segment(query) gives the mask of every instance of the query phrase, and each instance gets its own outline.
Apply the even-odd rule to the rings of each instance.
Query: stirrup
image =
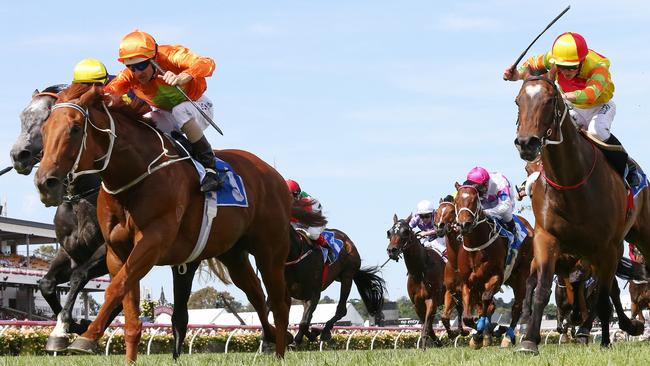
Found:
[[[206,169],[206,173],[204,178],[201,184],[201,192],[209,192],[218,191],[223,185],[223,181],[219,177],[214,170],[210,169]]]

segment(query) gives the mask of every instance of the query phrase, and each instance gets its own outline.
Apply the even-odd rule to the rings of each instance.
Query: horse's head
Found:
[[[439,206],[436,211],[434,216],[435,220],[434,224],[437,236],[442,237],[446,235],[451,233],[455,228],[456,218],[456,209],[454,203],[454,198],[450,195],[440,200]]]
[[[94,165],[96,158],[100,154],[96,144],[90,143],[93,133],[89,130],[88,123],[92,123],[90,119],[89,109],[95,106],[102,98],[101,88],[75,84],[60,94],[59,102],[53,106],[50,115],[42,126],[43,146],[43,157],[35,176],[35,183],[40,192],[41,200],[46,206],[55,206],[62,202],[64,191],[64,183],[76,169],[89,169]]]
[[[552,80],[539,76],[527,78],[524,82],[515,101],[518,107],[517,136],[514,142],[523,160],[532,161],[540,154],[542,147],[549,143],[561,143],[561,134],[560,129],[563,115],[566,111],[566,106],[562,108],[564,103],[559,91]],[[555,134],[555,141],[548,139]]]
[[[457,182],[455,185],[457,192],[454,202],[456,209],[456,222],[462,234],[470,233],[479,222],[482,215],[482,209],[478,190],[477,190],[476,186],[466,181],[465,184],[461,185]]]
[[[387,253],[390,259],[398,261],[400,255],[412,241],[418,242],[414,232],[409,225],[412,215],[410,215],[405,219],[399,220],[395,214],[393,218],[394,223],[390,230],[387,231],[387,237],[389,241],[387,249]]]
[[[61,85],[51,86],[42,91],[44,92],[35,91],[29,104],[21,113],[20,117],[21,123],[21,132],[11,149],[10,154],[14,169],[20,174],[28,175],[40,159],[43,144],[42,139],[41,126],[49,116],[51,108],[57,98],[57,93],[62,89]]]

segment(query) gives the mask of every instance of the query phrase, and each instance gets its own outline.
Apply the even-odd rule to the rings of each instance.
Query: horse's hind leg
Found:
[[[294,339],[295,344],[297,345],[301,344],[305,334],[310,342],[316,339],[316,335],[312,336],[312,334],[309,328],[313,314],[318,304],[320,297],[320,291],[317,291],[312,298],[303,302],[303,315],[301,321],[299,325],[299,329]]]
[[[617,281],[614,277],[610,291],[610,297],[611,299],[618,317],[620,330],[621,329],[625,331],[632,336],[636,336],[642,334],[644,330],[644,322],[637,320],[630,320],[627,316],[624,310],[620,300],[620,289]]]
[[[180,272],[180,266],[172,266],[174,299],[174,304],[172,318],[172,330],[174,339],[173,352],[173,359],[176,360],[181,354],[184,340],[187,332],[188,316],[188,311],[187,304],[191,293],[192,283],[195,273],[199,266],[200,261],[196,261],[191,263],[186,264],[186,270],[182,275]]]
[[[273,313],[274,322],[277,334],[275,338],[276,350],[276,355],[283,358],[285,352],[289,336],[287,334],[289,309],[288,302],[289,297],[286,285],[284,274],[285,268],[284,264],[287,257],[288,247],[288,243],[286,245],[287,250],[280,254],[274,253],[268,256],[260,255],[255,256],[269,299]],[[261,245],[266,245],[271,246],[279,243],[269,243],[265,242]],[[283,237],[288,242],[289,238],[288,234]]]
[[[345,316],[347,313],[347,301],[351,288],[353,280],[352,276],[348,274],[343,273],[341,276],[340,295],[338,303],[335,314],[331,319],[327,321],[321,333],[320,338],[323,341],[328,341],[332,338],[331,331],[335,323]]]

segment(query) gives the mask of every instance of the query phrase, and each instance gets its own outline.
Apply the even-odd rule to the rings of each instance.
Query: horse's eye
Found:
[[[389,229],[387,232],[387,238],[390,239],[391,235],[391,233]]]
[[[72,135],[76,135],[80,133],[81,131],[81,127],[75,124],[70,129],[70,134]]]

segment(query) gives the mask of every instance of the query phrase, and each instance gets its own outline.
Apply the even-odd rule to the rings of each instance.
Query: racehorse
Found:
[[[585,265],[574,257],[567,255],[561,255],[556,264],[555,296],[557,321],[557,331],[562,334],[572,335],[576,335],[579,341],[586,340],[591,330],[595,316],[596,294],[597,285],[596,281],[591,278],[591,271],[590,266]],[[569,333],[570,327],[572,331],[576,325],[579,325],[578,331]]]
[[[613,302],[618,315],[620,328],[632,335],[639,335],[643,330],[643,323],[636,321],[631,321],[624,312],[620,302],[620,291],[614,277],[618,262],[623,253],[622,243],[625,238],[636,243],[644,254],[650,254],[650,226],[646,224],[650,218],[650,210],[648,190],[644,190],[635,198],[633,207],[627,208],[627,190],[623,179],[605,159],[603,154],[596,146],[581,135],[572,123],[567,106],[554,82],[542,76],[533,76],[524,81],[516,99],[518,110],[516,146],[523,160],[534,161],[540,154],[543,167],[541,177],[532,186],[532,206],[536,221],[534,240],[534,249],[538,280],[534,296],[533,310],[520,351],[538,354],[538,344],[540,340],[540,326],[544,308],[548,302],[558,254],[567,252],[592,264],[598,284],[597,313],[603,327],[601,346],[606,347],[610,345],[609,324],[611,309],[609,299]]]
[[[444,282],[445,288],[444,307],[441,316],[441,320],[448,333],[449,338],[452,339],[459,334],[465,336],[469,333],[463,327],[462,314],[463,316],[463,306],[461,298],[462,294],[462,281],[458,265],[458,258],[461,254],[466,255],[463,250],[461,241],[459,239],[460,234],[455,226],[456,218],[454,200],[452,196],[448,196],[440,200],[439,207],[436,209],[434,226],[438,237],[445,237],[446,251],[448,261],[444,270]],[[450,331],[450,317],[453,306],[454,304],[458,315],[458,322],[457,320],[458,331],[454,332]],[[467,274],[470,271],[463,271]]]
[[[47,206],[60,205],[64,191],[64,181],[90,171],[99,172],[103,182],[98,199],[98,219],[107,247],[107,263],[113,279],[105,294],[105,300],[97,317],[83,334],[67,348],[79,352],[92,353],[107,326],[111,313],[122,303],[126,320],[125,329],[126,358],[130,363],[137,359],[137,347],[141,334],[141,323],[139,319],[139,281],[155,265],[180,265],[185,263],[195,249],[203,215],[204,195],[199,191],[198,174],[191,164],[183,163],[184,158],[169,154],[177,149],[157,131],[124,108],[115,108],[111,111],[102,103],[102,88],[75,84],[61,94],[43,128],[44,143],[43,156],[35,180],[43,201]],[[283,358],[286,349],[289,300],[284,277],[284,266],[289,250],[289,224],[291,198],[284,180],[276,170],[251,153],[239,150],[222,150],[217,153],[218,157],[228,162],[243,179],[249,207],[221,207],[215,218],[204,249],[196,256],[195,260],[217,257],[225,264],[234,283],[244,291],[260,317],[265,342],[275,342],[275,354]],[[248,259],[248,252],[255,257],[273,310],[275,327],[271,326],[266,317],[265,295]]]
[[[393,219],[394,224],[387,233],[389,243],[387,249],[387,253],[390,259],[397,261],[403,253],[408,276],[407,283],[407,292],[414,306],[419,319],[423,323],[420,338],[423,348],[427,347],[427,342],[430,338],[435,346],[442,346],[433,329],[433,323],[438,306],[443,303],[445,291],[443,280],[445,264],[443,260],[437,252],[422,245],[420,241],[409,225],[411,215],[405,219],[399,219],[394,214]]]
[[[645,318],[642,311],[650,308],[650,283],[647,281],[641,281],[629,280],[629,289],[631,301],[631,315],[632,319],[638,318],[641,322],[645,323]],[[645,259],[643,255],[637,254],[634,259],[634,262],[641,264],[645,264]]]
[[[85,286],[90,279],[109,274],[106,262],[106,247],[97,221],[96,204],[101,179],[96,173],[81,176],[66,188],[71,192],[58,207],[54,217],[55,232],[61,247],[52,261],[47,272],[39,282],[39,287],[43,296],[57,317],[57,325],[48,338],[46,345],[46,351],[63,351],[69,344],[69,333],[83,334],[91,322],[83,320],[78,323],[72,318],[72,310],[78,294]],[[10,155],[15,169],[19,174],[29,175],[35,165],[39,162],[43,147],[41,127],[51,112],[51,107],[58,98],[58,94],[68,85],[56,85],[40,91],[35,91],[29,104],[21,113],[21,132],[11,150]],[[180,354],[188,323],[187,302],[190,295],[193,278],[199,262],[187,264],[187,270],[183,272],[172,266],[175,304],[172,316],[172,327],[174,338],[173,356],[175,360]],[[70,289],[63,308],[56,293],[57,286],[68,281]],[[225,283],[229,283],[222,269],[213,264],[210,268]],[[120,305],[113,314],[113,318],[122,310]]]
[[[352,240],[342,231],[335,229],[325,229],[334,233],[335,238],[343,242],[343,246],[335,262],[330,265],[325,275],[323,255],[319,247],[308,238],[292,228],[291,233],[291,245],[285,273],[289,293],[291,297],[303,301],[303,314],[298,331],[294,338],[295,344],[301,344],[305,335],[311,342],[320,334],[320,341],[326,341],[331,339],[331,330],[336,322],[347,314],[347,301],[353,280],[356,286],[369,314],[377,319],[381,316],[386,289],[384,280],[376,274],[380,268],[375,267],[361,268],[361,258]],[[325,325],[321,331],[310,331],[309,326],[314,312],[320,299],[321,293],[335,281],[340,281],[340,294],[335,314]],[[322,226],[326,223],[313,223],[306,223],[307,226]]]
[[[462,186],[456,183],[457,194],[454,202],[456,209],[456,222],[462,235],[462,245],[467,254],[458,259],[466,258],[471,273],[462,285],[462,292],[464,313],[463,317],[466,324],[472,323],[470,302],[473,292],[480,296],[481,304],[477,332],[470,341],[470,346],[474,348],[480,348],[481,344],[487,346],[491,344],[490,321],[491,314],[487,311],[493,303],[493,297],[504,283],[513,289],[514,300],[511,310],[511,322],[502,341],[501,347],[506,347],[515,342],[514,330],[522,313],[522,305],[526,295],[526,281],[529,276],[532,258],[532,228],[526,220],[519,217],[528,230],[528,234],[519,248],[516,258],[511,259],[512,265],[510,274],[506,279],[506,257],[510,257],[508,239],[500,235],[497,223],[483,213],[478,191],[476,187],[467,182]],[[461,278],[467,275],[461,274]]]

